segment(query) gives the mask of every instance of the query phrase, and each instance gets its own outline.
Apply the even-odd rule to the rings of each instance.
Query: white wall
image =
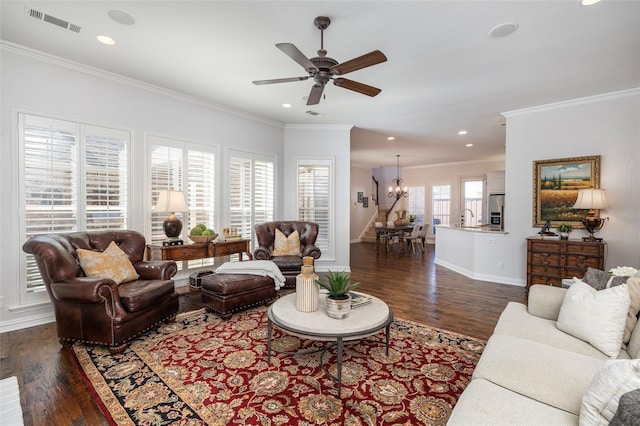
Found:
[[[15,136],[17,132],[14,121],[18,110],[53,114],[65,118],[131,130],[133,135],[132,146],[132,181],[129,228],[144,232],[145,220],[149,213],[150,199],[144,192],[146,177],[145,133],[149,132],[219,146],[221,156],[218,169],[218,181],[222,183],[222,168],[226,163],[227,148],[242,149],[276,156],[276,194],[282,194],[284,176],[282,164],[283,156],[284,129],[282,125],[222,107],[92,69],[2,43],[0,47],[1,61],[1,92],[0,119],[2,123],[0,169],[2,173],[0,184],[0,198],[6,203],[0,211],[0,221],[3,225],[3,243],[0,247],[0,332],[53,321],[52,311],[46,294],[42,294],[45,303],[20,307],[19,292],[15,291],[22,273],[20,263],[25,255],[21,249],[25,237],[19,233],[18,182],[18,154]],[[218,228],[226,220],[227,210],[225,187],[221,185],[218,203],[220,210]],[[284,199],[279,195],[276,206],[276,216],[282,216]],[[344,173],[348,174],[348,165]]]
[[[525,238],[538,232],[539,228],[532,227],[532,187],[533,161],[538,160],[596,155],[601,155],[601,188],[605,189],[610,208],[602,211],[602,216],[609,216],[610,220],[598,234],[608,245],[606,269],[617,266],[640,267],[640,88],[506,113],[507,121],[505,228],[510,233],[506,238],[514,257],[505,266],[505,274],[524,283],[526,278],[526,249]],[[573,230],[571,239],[589,235],[585,230]]]
[[[350,205],[351,209],[350,222],[350,242],[359,242],[362,235],[373,218],[377,214],[378,208],[372,197],[372,174],[370,169],[364,169],[352,166],[351,169],[351,182]],[[364,197],[368,197],[368,207],[363,207],[363,203],[357,203],[357,192],[362,192]]]
[[[332,205],[330,209],[332,216],[331,220],[335,225],[330,239],[333,243],[333,257],[324,252],[315,263],[317,271],[350,271],[350,254],[349,250],[350,214],[350,131],[353,126],[347,125],[326,126],[304,125],[286,125],[284,139],[284,212],[283,219],[297,218],[296,164],[299,159],[325,159],[330,160],[334,163],[333,188],[335,196],[331,201]]]

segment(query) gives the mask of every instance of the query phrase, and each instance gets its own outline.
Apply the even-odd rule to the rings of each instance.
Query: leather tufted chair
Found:
[[[125,230],[105,230],[36,236],[26,241],[22,247],[25,252],[34,256],[55,310],[58,336],[62,345],[69,346],[75,341],[108,346],[111,353],[123,352],[127,342],[162,322],[169,322],[174,320],[179,308],[179,300],[171,277],[177,273],[177,267],[174,261],[143,261],[145,246],[145,237],[138,232]],[[92,278],[86,277],[78,261],[77,248],[102,251],[113,241],[127,254],[140,279],[118,285],[110,278]]]
[[[302,221],[274,221],[260,224],[254,226],[259,247],[254,250],[253,255],[255,260],[271,260],[277,265],[285,277],[286,281],[285,287],[295,287],[296,277],[300,273],[303,262],[301,257],[310,256],[316,259],[320,258],[321,252],[319,248],[314,245],[318,235],[318,231],[319,227],[317,223]],[[275,236],[276,229],[280,229],[283,234],[288,237],[291,233],[297,230],[300,237],[300,242],[301,256],[273,256]]]

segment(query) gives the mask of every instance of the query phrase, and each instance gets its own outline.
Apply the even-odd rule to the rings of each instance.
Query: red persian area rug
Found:
[[[385,355],[384,330],[373,336],[379,343],[368,340],[345,343],[342,377],[342,398],[337,397],[337,384],[320,366],[321,352],[299,355],[273,354],[267,362],[267,308],[262,307],[236,314],[228,322],[203,310],[179,315],[175,323],[164,325],[134,341],[125,352],[112,356],[105,347],[76,344],[71,348],[87,384],[109,421],[118,425],[371,425],[445,425],[460,394],[468,383],[486,342],[412,322],[397,319],[392,323],[389,356]],[[322,347],[325,343],[302,339],[287,334],[274,326],[273,348],[280,351],[303,352]],[[329,373],[336,375],[337,354],[334,347],[326,352],[322,360]]]

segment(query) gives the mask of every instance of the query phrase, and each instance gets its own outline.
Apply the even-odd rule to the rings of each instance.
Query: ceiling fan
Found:
[[[329,26],[331,21],[328,17],[321,16],[315,18],[314,23],[321,32],[321,49],[317,51],[318,56],[308,59],[293,43],[279,43],[275,46],[302,66],[307,72],[308,76],[253,81],[254,84],[259,85],[290,82],[307,80],[311,77],[315,81],[307,101],[307,105],[315,105],[319,103],[325,86],[331,79],[334,85],[372,97],[380,93],[381,89],[358,82],[340,77],[339,76],[383,62],[387,60],[386,56],[380,51],[376,50],[345,62],[341,63],[332,58],[326,56],[327,52],[323,46],[323,31]]]

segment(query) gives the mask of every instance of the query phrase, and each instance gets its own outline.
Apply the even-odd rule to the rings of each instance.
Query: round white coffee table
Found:
[[[333,342],[322,349],[323,353],[329,348],[336,345],[338,362],[337,369],[337,378],[330,374],[325,367],[321,359],[322,369],[338,383],[337,393],[339,398],[341,394],[342,362],[343,345],[345,341],[359,340],[374,334],[386,327],[386,355],[388,356],[390,332],[390,326],[393,320],[393,311],[381,299],[368,295],[371,299],[371,303],[352,309],[348,317],[343,319],[332,319],[326,313],[325,294],[320,294],[319,309],[314,312],[301,312],[296,309],[296,294],[292,293],[279,299],[268,308],[268,343],[267,354],[269,362],[272,349],[272,328],[273,324],[290,334],[299,337],[311,340]],[[294,355],[297,353],[281,352]]]

